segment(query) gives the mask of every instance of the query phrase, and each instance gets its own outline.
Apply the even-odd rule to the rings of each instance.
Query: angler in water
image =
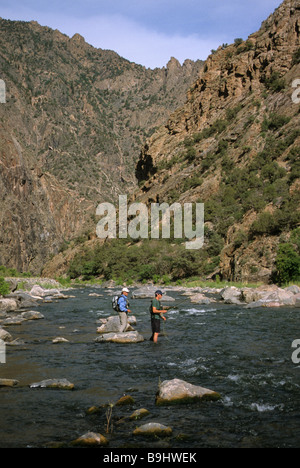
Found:
[[[129,306],[128,300],[127,298],[129,291],[127,288],[123,288],[121,296],[118,299],[118,303],[117,301],[118,306],[118,310],[120,319],[121,329],[120,327],[120,332],[124,332],[126,330],[127,326],[127,315],[132,311],[128,308]]]
[[[150,308],[151,321],[152,333],[150,340],[156,343],[157,343],[159,332],[160,334],[160,324],[161,320],[167,321],[164,315],[163,314],[170,308],[161,306],[160,300],[161,300],[163,294],[161,290],[157,290],[155,293],[155,299],[152,300]]]

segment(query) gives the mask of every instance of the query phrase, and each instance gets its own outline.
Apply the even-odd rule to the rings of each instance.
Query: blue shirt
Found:
[[[119,299],[118,302],[119,308],[121,312],[126,312],[128,311],[127,306],[127,298],[126,296],[122,294]]]

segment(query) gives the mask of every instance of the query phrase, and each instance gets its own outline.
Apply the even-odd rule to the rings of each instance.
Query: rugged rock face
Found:
[[[209,250],[210,238],[218,236],[219,249],[214,249],[210,277],[217,275],[230,280],[261,281],[266,282],[270,280],[279,243],[289,239],[290,232],[299,226],[299,163],[300,147],[299,102],[292,99],[296,79],[300,78],[299,52],[300,18],[299,1],[285,0],[281,5],[262,25],[259,31],[251,35],[246,41],[236,40],[235,44],[222,46],[207,59],[203,72],[188,93],[187,103],[170,117],[166,125],[162,127],[146,142],[136,168],[136,175],[140,182],[141,190],[134,195],[135,199],[147,203],[158,202],[203,202],[205,206],[206,234],[206,246]]]
[[[181,66],[173,57],[164,69],[150,70],[121,58],[115,52],[96,49],[88,44],[77,34],[70,38],[56,30],[41,26],[35,22],[14,22],[0,19],[0,78],[4,81],[6,89],[4,104],[1,93],[0,114],[0,197],[1,201],[0,224],[0,264],[37,273],[50,255],[57,253],[64,240],[74,238],[95,224],[94,218],[96,205],[105,200],[111,201],[119,193],[128,193],[136,184],[134,169],[143,139],[152,133],[157,126],[163,124],[169,113],[184,103],[186,90],[193,83],[202,67],[202,62],[187,61]]]

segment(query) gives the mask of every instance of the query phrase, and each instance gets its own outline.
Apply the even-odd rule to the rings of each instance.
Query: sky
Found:
[[[262,22],[281,4],[283,0],[90,0],[0,0],[0,17],[11,20],[36,21],[40,24],[60,31],[71,37],[77,32],[90,44],[97,48],[113,50],[126,59],[149,68],[165,67],[171,57],[176,57],[181,64],[185,59],[198,60],[205,60],[212,50],[225,43],[233,43],[235,38],[246,38],[260,28]]]

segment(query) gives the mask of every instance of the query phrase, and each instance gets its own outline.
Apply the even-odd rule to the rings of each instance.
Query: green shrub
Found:
[[[251,237],[257,235],[270,234],[274,234],[278,233],[278,226],[274,214],[272,214],[268,212],[262,212],[258,217],[252,224],[250,228],[250,233]]]
[[[264,83],[267,89],[274,92],[278,92],[282,91],[285,87],[286,84],[284,79],[279,76],[281,75],[277,72],[273,72],[269,78],[266,78]]]
[[[0,277],[0,294],[1,296],[5,296],[5,295],[9,294],[10,290],[8,283],[5,281],[4,277]]]
[[[290,120],[290,118],[275,113],[271,113],[269,117],[270,118],[265,118],[262,124],[262,130],[265,131],[269,130],[274,131],[275,131],[287,124]]]
[[[300,279],[300,256],[293,245],[289,243],[284,243],[279,246],[275,263],[276,269],[276,276],[277,282],[282,283],[286,283],[290,281],[296,281]]]

